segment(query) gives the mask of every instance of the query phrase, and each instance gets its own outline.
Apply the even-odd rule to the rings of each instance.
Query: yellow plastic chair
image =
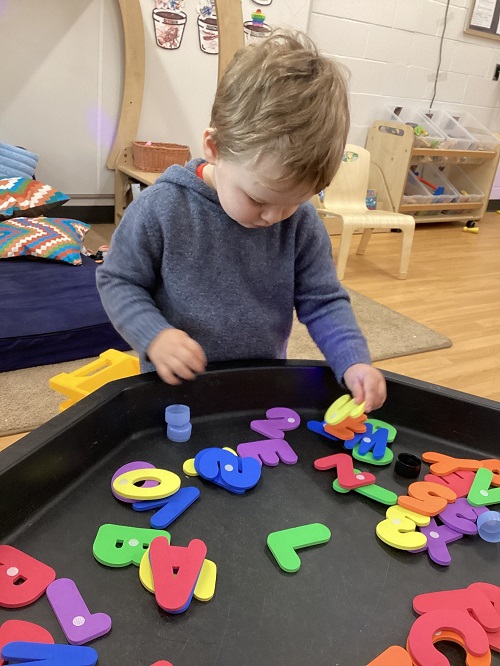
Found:
[[[324,202],[320,203],[317,199],[313,202],[322,218],[333,216],[340,219],[342,231],[337,263],[338,278],[343,280],[353,233],[357,230],[364,230],[357,252],[360,255],[364,254],[373,230],[381,228],[400,229],[402,233],[401,259],[398,278],[404,280],[407,276],[415,227],[414,218],[410,215],[384,210],[370,210],[365,206],[370,172],[370,153],[365,148],[347,143],[341,165],[333,181],[325,190]]]
[[[49,379],[49,384],[51,388],[67,397],[59,406],[59,412],[63,411],[102,386],[111,381],[140,374],[140,364],[139,359],[129,354],[113,349],[109,349],[101,354],[98,359],[70,373],[61,373]]]

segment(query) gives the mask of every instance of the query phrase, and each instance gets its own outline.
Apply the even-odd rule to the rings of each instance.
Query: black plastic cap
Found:
[[[395,464],[395,471],[397,474],[406,478],[415,478],[419,476],[422,462],[421,459],[414,455],[409,453],[400,453]]]

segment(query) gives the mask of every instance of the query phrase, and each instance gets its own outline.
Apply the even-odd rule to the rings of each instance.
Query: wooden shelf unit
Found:
[[[126,208],[129,204],[131,200],[131,184],[137,182],[149,186],[155,183],[161,173],[153,172],[148,172],[137,169],[133,164],[132,147],[128,146],[123,149],[119,152],[115,167],[115,213],[114,222],[117,226],[122,218]]]
[[[131,144],[136,139],[141,113],[143,99],[145,75],[145,46],[144,25],[140,0],[118,0],[123,26],[125,53],[125,71],[121,110],[117,131],[107,161],[107,167],[115,170],[115,226],[119,223],[129,202],[130,183],[135,182],[152,185],[161,174],[141,171],[133,167]],[[217,79],[221,79],[227,66],[237,51],[244,46],[243,19],[241,0],[215,0],[219,36],[218,67]]]
[[[366,146],[370,153],[372,162],[380,170],[390,197],[388,209],[397,212],[413,214],[416,223],[457,222],[480,221],[486,211],[492,186],[498,167],[500,155],[500,143],[494,151],[432,149],[414,147],[414,132],[410,126],[392,121],[379,120],[374,122],[369,131]],[[411,166],[429,160],[437,167],[449,164],[458,164],[485,195],[482,202],[416,204],[406,204],[402,203],[408,172]],[[441,215],[418,215],[422,211],[435,211],[442,211]]]

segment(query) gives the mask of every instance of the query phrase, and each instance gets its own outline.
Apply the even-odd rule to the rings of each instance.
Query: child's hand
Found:
[[[368,413],[380,407],[384,404],[386,397],[386,382],[381,372],[372,366],[367,364],[354,364],[348,368],[344,375],[344,382],[349,389],[356,403],[361,404],[364,400],[365,404],[365,412]]]
[[[198,343],[182,330],[172,328],[161,331],[151,342],[147,350],[148,356],[154,365],[159,376],[167,383],[173,385],[179,385],[182,379],[190,380],[195,378],[196,374],[204,371],[207,363],[204,351]]]

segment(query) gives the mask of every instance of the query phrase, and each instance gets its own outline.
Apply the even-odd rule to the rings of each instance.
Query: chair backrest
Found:
[[[360,211],[366,212],[366,197],[369,179],[370,163],[370,154],[365,148],[352,144],[346,144],[342,161],[338,171],[330,185],[325,190],[324,207],[328,209]]]

